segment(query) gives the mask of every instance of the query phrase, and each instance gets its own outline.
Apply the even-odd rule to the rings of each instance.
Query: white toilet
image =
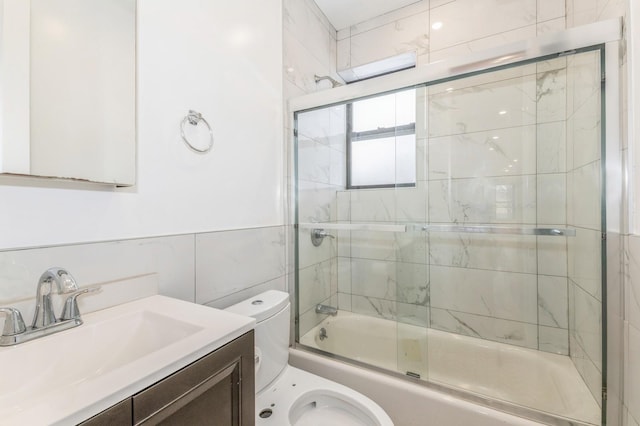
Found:
[[[256,374],[256,426],[328,426],[393,426],[392,421],[383,409],[369,398],[345,386],[288,365],[288,354],[290,323],[290,306],[288,293],[274,290],[270,290],[227,308],[227,311],[256,318],[255,338]]]

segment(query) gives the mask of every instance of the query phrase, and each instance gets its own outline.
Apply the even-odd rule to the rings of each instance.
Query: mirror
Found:
[[[1,76],[2,130],[0,146],[0,172],[14,174],[61,178],[121,185],[135,184],[136,130],[135,105],[136,71],[135,67],[136,37],[136,0],[2,0],[2,27],[0,43],[2,57]]]

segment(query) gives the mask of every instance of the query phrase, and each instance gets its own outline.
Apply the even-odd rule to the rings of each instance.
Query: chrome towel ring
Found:
[[[188,148],[197,153],[208,153],[212,149],[214,141],[213,133],[211,127],[201,113],[189,109],[189,113],[184,118],[181,123],[181,136]],[[205,124],[208,130],[209,136],[209,143],[208,147],[201,149],[197,148],[190,143],[185,134],[184,126],[187,122],[191,125],[196,126],[201,122]]]

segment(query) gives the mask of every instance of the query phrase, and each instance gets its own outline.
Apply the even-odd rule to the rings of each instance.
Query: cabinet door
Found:
[[[133,397],[133,422],[137,425],[204,425],[227,426],[251,426],[255,425],[254,371],[253,354],[254,340],[253,331],[244,335],[138,394]]]
[[[111,407],[81,423],[80,426],[114,426],[112,425],[123,426],[132,425],[132,400],[129,398]]]

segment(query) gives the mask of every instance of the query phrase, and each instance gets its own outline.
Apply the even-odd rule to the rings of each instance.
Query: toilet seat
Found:
[[[369,398],[347,387],[291,366],[287,366],[279,377],[266,388],[256,395],[256,426],[314,426],[318,425],[363,426],[394,426],[385,411]]]
[[[288,365],[290,320],[290,306],[288,293],[276,290],[269,290],[226,308],[227,311],[242,315],[250,316],[256,319],[255,335],[256,357],[256,426],[393,426],[392,421],[383,409],[373,401],[356,391],[340,384]]]
[[[368,426],[373,424],[377,424],[376,420],[372,413],[364,407],[359,407],[357,402],[345,395],[336,394],[327,389],[322,389],[308,392],[300,396],[294,403],[289,411],[289,420],[292,425],[297,426],[326,426],[327,424],[336,425]]]

